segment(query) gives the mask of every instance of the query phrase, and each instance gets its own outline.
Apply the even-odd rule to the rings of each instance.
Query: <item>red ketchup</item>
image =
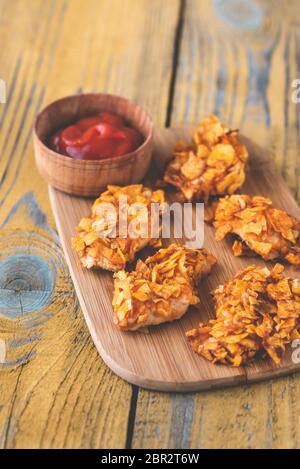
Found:
[[[49,147],[53,150],[59,153],[70,157],[74,159],[97,160],[120,156],[132,152],[140,146],[143,140],[142,135],[135,129],[127,126],[125,120],[118,115],[106,112],[102,112],[97,115],[90,116],[79,120],[73,124],[57,132],[49,138]]]

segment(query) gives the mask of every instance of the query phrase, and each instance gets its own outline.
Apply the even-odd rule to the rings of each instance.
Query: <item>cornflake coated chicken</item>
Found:
[[[210,272],[217,259],[204,249],[190,249],[173,243],[167,249],[161,249],[154,255],[147,258],[145,262],[138,260],[135,271],[129,273],[122,270],[114,275],[115,280],[113,301],[114,313],[114,323],[120,328],[126,330],[135,330],[141,327],[157,324],[178,319],[186,312],[189,306],[198,303],[197,288],[199,280]]]
[[[98,199],[93,203],[91,216],[81,220],[78,227],[79,233],[76,237],[72,239],[72,246],[78,252],[82,265],[87,268],[98,267],[113,271],[117,271],[124,268],[126,263],[133,261],[137,252],[147,245],[157,246],[161,245],[159,239],[151,239],[148,234],[150,232],[151,220],[151,210],[150,206],[151,202],[160,204],[161,209],[158,215],[159,219],[157,224],[160,224],[160,217],[164,204],[164,192],[160,190],[152,191],[151,189],[140,184],[122,187],[109,185],[106,191],[100,195]],[[123,213],[127,212],[126,226],[136,226],[136,232],[131,237],[125,233],[126,237],[120,236],[119,225],[120,218],[119,213],[119,208]]]
[[[186,334],[194,351],[215,363],[237,366],[249,364],[259,353],[268,354],[275,364],[279,364],[287,344],[300,337],[300,280],[283,277],[283,265],[276,264],[272,271],[267,268],[260,268],[253,265],[238,273],[233,279],[218,287],[213,293],[215,304],[216,319],[210,321],[207,325],[200,323],[198,329],[193,329]]]
[[[233,251],[236,256],[248,254],[252,251],[258,254],[266,260],[275,259],[283,259],[294,265],[300,265],[300,221],[289,215],[283,210],[274,208],[270,199],[258,196],[252,197],[245,195],[232,195],[224,198],[219,201],[216,208],[214,225],[216,229],[216,240],[222,240],[227,234],[232,233],[238,236],[241,240],[236,240],[233,245]]]
[[[210,195],[221,195],[234,193],[243,183],[245,179],[245,167],[248,157],[248,153],[246,147],[238,141],[236,130],[230,130],[223,125],[216,116],[210,116],[201,121],[198,128],[193,137],[193,143],[189,145],[179,144],[175,149],[175,154],[173,159],[168,163],[164,177],[164,181],[176,187],[181,193],[181,199],[188,201],[202,199],[206,200]]]

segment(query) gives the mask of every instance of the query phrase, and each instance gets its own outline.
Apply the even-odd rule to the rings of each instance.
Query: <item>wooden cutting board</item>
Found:
[[[273,266],[271,262],[266,263],[258,258],[235,258],[231,252],[231,241],[215,242],[214,237],[214,229],[206,224],[204,246],[216,256],[218,262],[211,274],[201,283],[200,290],[201,303],[199,307],[190,308],[184,317],[178,321],[150,328],[148,332],[126,332],[118,330],[112,322],[113,313],[111,304],[113,289],[113,281],[111,272],[87,270],[79,266],[77,254],[72,250],[70,240],[80,219],[89,215],[92,200],[71,196],[49,187],[50,198],[58,230],[66,258],[83,313],[94,342],[101,356],[106,363],[117,375],[134,384],[150,389],[168,391],[191,391],[216,388],[267,379],[291,373],[299,369],[300,365],[292,362],[292,349],[288,347],[281,365],[277,367],[268,360],[259,360],[249,367],[232,368],[213,364],[194,353],[185,338],[185,332],[197,326],[200,320],[205,322],[214,316],[212,299],[209,292],[220,284],[231,278],[238,271],[252,264]],[[300,210],[281,176],[275,168],[268,153],[244,137],[243,139],[250,153],[250,166],[246,182],[242,191],[250,195],[261,195],[270,197],[276,206],[286,209],[290,214],[300,218]],[[176,142],[181,139],[190,140],[189,130],[182,129],[162,129],[155,132],[154,158],[158,176],[166,161],[170,156]],[[289,266],[285,270],[290,276],[299,277],[299,271]]]

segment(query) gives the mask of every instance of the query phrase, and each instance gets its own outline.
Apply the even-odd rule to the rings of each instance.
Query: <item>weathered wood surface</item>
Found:
[[[0,447],[124,447],[125,443],[134,447],[214,447],[257,448],[300,447],[300,374],[252,386],[186,395],[154,393],[131,387],[113,375],[98,357],[79,310],[56,236],[45,185],[34,167],[30,135],[33,116],[41,106],[61,96],[79,91],[104,91],[122,94],[136,99],[150,111],[158,125],[193,122],[208,112],[216,112],[231,125],[239,127],[261,145],[268,146],[289,185],[300,201],[299,160],[299,107],[291,102],[291,81],[300,76],[299,50],[300,46],[299,26],[300,14],[298,0],[151,0],[0,0],[0,78],[7,80],[8,102],[0,107],[0,195],[1,245],[5,246],[0,258],[1,317],[0,324],[0,357],[2,362],[0,374]]]
[[[160,125],[164,125],[166,117],[174,39],[178,15],[179,2],[142,1],[30,0],[0,1],[1,78],[6,80],[8,91],[7,103],[0,106],[0,143],[1,161],[0,216],[4,226],[1,232],[1,243],[7,248],[0,253],[1,323],[1,340],[5,340],[6,354],[0,373],[0,447],[125,447],[133,388],[112,374],[99,358],[76,302],[64,259],[53,229],[54,223],[49,204],[47,187],[37,173],[34,163],[31,135],[32,120],[38,109],[55,99],[81,90],[114,92],[137,100],[149,110]]]
[[[182,122],[194,122],[207,112],[216,112],[234,127],[240,127],[243,132],[272,151],[277,164],[300,203],[299,164],[299,107],[291,101],[291,82],[300,75],[300,64],[296,54],[300,46],[299,27],[300,13],[298,1],[217,1],[186,1],[183,19],[171,124]],[[154,447],[243,448],[261,448],[300,447],[300,406],[298,400],[300,389],[300,374],[258,385],[186,396],[173,395],[169,397],[143,391],[139,392],[133,443],[135,447]]]

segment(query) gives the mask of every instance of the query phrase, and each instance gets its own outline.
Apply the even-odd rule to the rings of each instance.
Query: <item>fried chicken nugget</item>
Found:
[[[83,266],[89,268],[95,267],[113,271],[117,271],[124,268],[126,263],[134,260],[136,253],[147,245],[159,246],[159,240],[150,238],[147,233],[136,231],[133,236],[120,237],[119,224],[120,219],[119,209],[123,211],[127,210],[127,224],[136,222],[137,228],[140,226],[138,221],[143,219],[140,213],[144,214],[146,226],[150,226],[151,210],[150,205],[152,202],[160,205],[162,212],[165,200],[163,190],[153,190],[140,184],[136,184],[123,187],[109,185],[106,191],[100,195],[93,204],[91,216],[81,220],[78,227],[79,233],[76,237],[72,239],[72,246],[78,253]]]
[[[190,249],[173,243],[167,249],[161,249],[154,255],[147,258],[145,262],[138,260],[135,271],[129,273],[123,270],[115,274],[113,303],[114,311],[114,322],[120,329],[133,331],[141,327],[158,324],[178,319],[184,315],[190,305],[198,303],[197,289],[198,283],[202,277],[208,275],[217,259],[204,249]]]
[[[258,196],[252,197],[245,195],[234,195],[227,196],[219,201],[216,208],[214,225],[216,229],[216,239],[221,240],[229,233],[237,235],[240,240],[236,240],[233,245],[233,251],[236,256],[250,253],[253,251],[258,254],[266,260],[277,259],[282,259],[287,261],[291,264],[300,265],[300,221],[289,215],[283,210],[273,207],[270,199]]]
[[[168,164],[164,176],[164,181],[176,187],[181,193],[182,199],[186,201],[205,199],[212,195],[221,195],[234,193],[243,183],[245,179],[245,168],[248,157],[248,153],[246,147],[240,143],[237,137],[237,131],[227,129],[219,120],[216,116],[210,116],[201,121],[198,128],[193,137],[193,143],[189,145],[178,144],[173,158]]]
[[[276,264],[272,271],[267,268],[260,268],[253,265],[238,273],[233,279],[218,287],[213,293],[215,304],[216,319],[211,320],[207,325],[200,323],[198,328],[185,333],[194,351],[215,363],[234,366],[247,365],[259,354],[267,354],[275,364],[279,364],[287,344],[300,337],[300,280],[283,277],[283,265]]]

